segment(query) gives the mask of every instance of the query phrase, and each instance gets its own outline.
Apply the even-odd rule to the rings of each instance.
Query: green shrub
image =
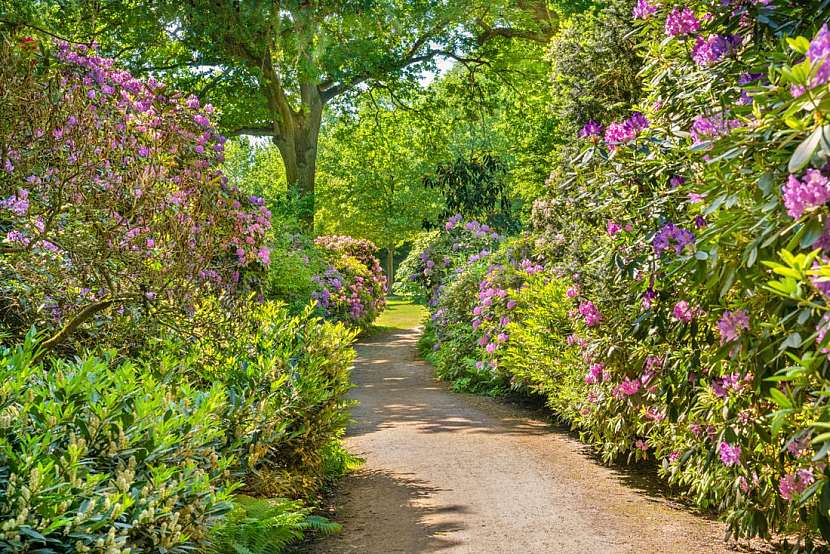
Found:
[[[157,345],[160,357],[167,359],[181,378],[191,380],[203,387],[219,382],[228,390],[228,401],[223,407],[221,426],[226,442],[233,450],[248,492],[257,495],[302,498],[310,496],[318,490],[324,477],[324,454],[331,441],[339,437],[348,419],[346,394],[350,387],[349,375],[354,352],[351,347],[355,333],[341,324],[323,321],[309,305],[302,313],[291,316],[283,305],[272,302],[252,305],[223,320],[218,302],[205,302],[194,318],[198,321],[208,321],[208,333],[186,344],[181,339],[164,341]]]
[[[0,549],[5,551],[100,552],[152,551],[185,552],[207,536],[209,527],[230,509],[229,496],[239,484],[229,476],[235,458],[223,448],[222,412],[229,393],[220,382],[202,391],[184,383],[172,384],[170,375],[160,377],[130,362],[115,365],[102,358],[88,358],[71,361],[57,360],[48,370],[32,361],[35,345],[31,334],[22,347],[0,349],[0,521]]]
[[[585,396],[583,362],[577,349],[568,344],[572,324],[568,313],[571,306],[570,300],[566,296],[567,280],[546,275],[529,280],[528,286],[511,291],[511,297],[518,303],[512,314],[513,321],[506,326],[510,338],[505,348],[497,354],[499,371],[509,374],[514,389],[543,395],[556,415],[572,423],[578,422],[578,413],[575,409]]]
[[[311,239],[301,234],[284,233],[276,237],[272,243],[271,263],[269,266],[265,289],[265,296],[269,299],[284,302],[292,313],[300,313],[310,301],[314,293],[319,290],[319,285],[314,281],[314,277],[324,272],[327,266],[327,262],[323,258],[319,249],[315,248]]]

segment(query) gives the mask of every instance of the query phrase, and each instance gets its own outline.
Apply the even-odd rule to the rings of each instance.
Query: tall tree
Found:
[[[434,69],[436,58],[475,59],[482,46],[494,41],[519,39],[546,42],[558,25],[557,13],[548,9],[546,0],[157,0],[151,4],[140,0],[108,0],[69,2],[56,0],[20,0],[1,16],[5,22],[30,24],[78,41],[97,41],[109,53],[128,61],[135,71],[160,72],[222,107],[223,127],[230,133],[269,136],[280,150],[290,187],[310,197],[307,223],[312,221],[319,132],[325,107],[336,98],[360,93],[373,86],[397,86],[415,83],[424,70]]]

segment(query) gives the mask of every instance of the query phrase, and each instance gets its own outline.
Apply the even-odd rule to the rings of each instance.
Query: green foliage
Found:
[[[103,543],[118,549],[181,551],[202,543],[230,508],[231,494],[240,487],[259,496],[313,498],[325,480],[344,472],[354,463],[336,444],[346,424],[353,334],[342,326],[323,322],[308,312],[293,317],[273,302],[256,305],[227,317],[217,301],[205,301],[196,312],[190,337],[160,339],[141,359],[116,362],[110,358],[83,358],[75,361],[51,360],[48,368],[32,361],[37,345],[32,334],[23,346],[0,351],[0,429],[0,513],[5,521],[0,545],[17,552],[39,544],[60,551]],[[294,531],[323,522],[309,518],[307,509],[285,504],[281,509]]]
[[[315,247],[312,240],[301,234],[282,233],[276,235],[271,243],[271,259],[264,293],[266,297],[286,303],[291,313],[298,313],[302,311],[316,292],[320,290],[320,285],[314,281],[315,276],[322,275],[329,265],[319,248]]]
[[[222,526],[214,529],[207,552],[217,554],[268,554],[281,552],[287,546],[302,540],[310,530],[322,534],[331,534],[340,531],[340,526],[320,516],[313,515],[310,509],[303,506],[302,502],[285,499],[258,499],[242,495],[236,497],[234,509],[227,515]]]
[[[445,205],[440,217],[445,220],[458,213],[469,219],[477,219],[494,226],[508,230],[515,224],[511,213],[512,203],[505,181],[506,166],[503,162],[489,152],[478,154],[472,154],[469,159],[459,158],[448,163],[440,164],[435,170],[433,175],[428,175],[424,181],[426,187],[440,191],[445,199]]]
[[[422,185],[421,177],[427,169],[429,157],[427,131],[412,112],[389,103],[384,97],[374,102],[361,101],[352,117],[346,115],[324,126],[319,160],[318,205],[316,228],[320,234],[345,234],[368,239],[384,249],[394,249],[420,231],[424,221],[434,221],[442,198]]]
[[[105,359],[91,357],[71,361],[55,360],[48,369],[32,361],[37,345],[32,333],[21,347],[0,349],[0,517],[3,521],[0,537],[0,550],[19,552],[38,548],[62,552],[91,549],[183,552],[204,538],[213,524],[230,509],[229,496],[239,484],[226,476],[235,463],[234,453],[224,448],[222,409],[229,400],[229,392],[221,383],[199,390],[186,383],[176,383],[175,375],[130,362],[117,364]]]
[[[579,413],[576,409],[587,393],[587,386],[584,381],[583,361],[579,352],[568,340],[572,327],[571,319],[568,313],[573,305],[566,296],[568,280],[548,275],[542,275],[529,279],[526,286],[511,290],[510,297],[518,304],[511,315],[512,320],[507,326],[509,341],[497,357],[499,370],[509,376],[514,389],[544,396],[548,405],[556,416],[574,425],[579,421]]]

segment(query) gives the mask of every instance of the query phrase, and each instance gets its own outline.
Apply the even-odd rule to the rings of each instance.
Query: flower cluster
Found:
[[[782,188],[782,196],[788,214],[793,218],[798,219],[807,211],[825,204],[830,200],[830,179],[817,169],[808,169],[802,179],[790,174],[787,184]]]
[[[589,120],[582,128],[579,133],[579,138],[596,138],[601,137],[605,129],[601,124],[594,120]]]
[[[636,139],[642,131],[649,127],[649,121],[641,112],[635,112],[629,119],[622,123],[616,122],[609,125],[605,132],[605,141],[608,145],[610,150],[614,150],[619,145],[627,143]]]
[[[815,72],[810,81],[810,86],[814,88],[827,83],[830,79],[830,29],[826,22],[811,42],[807,55],[813,67]]]
[[[698,37],[695,44],[692,49],[692,59],[699,65],[704,66],[711,65],[719,61],[725,56],[734,51],[741,45],[742,39],[737,36],[729,36],[713,35],[706,38],[702,37]]]
[[[721,344],[736,341],[740,336],[742,331],[750,328],[749,318],[745,309],[731,311],[726,311],[718,321],[717,325],[721,338]]]
[[[655,253],[659,255],[673,247],[676,254],[681,254],[685,247],[695,243],[695,237],[693,233],[672,223],[666,223],[655,235],[652,244]]]
[[[668,14],[665,24],[665,31],[666,35],[673,37],[692,34],[700,29],[700,23],[693,10],[687,7],[681,8],[676,7]]]
[[[741,126],[740,120],[732,119],[727,119],[721,114],[717,114],[712,116],[697,116],[693,121],[690,132],[695,144],[699,144],[708,141],[714,140],[727,134],[733,129]]]
[[[648,0],[638,0],[636,5],[634,6],[632,14],[634,18],[643,20],[647,19],[657,12],[658,8],[657,6],[649,3]]]

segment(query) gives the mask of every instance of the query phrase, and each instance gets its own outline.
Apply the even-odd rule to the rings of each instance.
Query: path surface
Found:
[[[367,461],[361,469],[343,481],[333,501],[337,511],[333,518],[345,526],[342,533],[313,546],[312,551],[319,553],[524,553],[704,553],[729,552],[722,540],[724,527],[677,508],[643,486],[656,478],[616,472],[595,462],[585,447],[565,433],[534,417],[532,412],[484,398],[453,393],[433,380],[431,366],[416,359],[416,329],[371,337],[358,346],[358,357],[353,376],[356,386],[351,395],[360,403],[352,412],[355,422],[348,432],[347,448]]]

